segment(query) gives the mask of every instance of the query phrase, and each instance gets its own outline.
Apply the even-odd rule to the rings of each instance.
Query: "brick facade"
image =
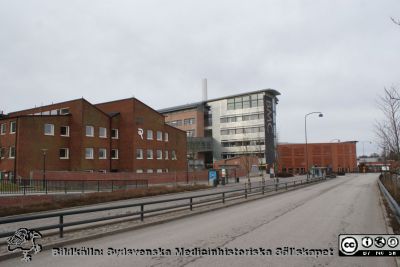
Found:
[[[28,110],[14,112],[0,118],[0,124],[5,124],[6,132],[0,134],[0,146],[3,152],[0,159],[0,170],[1,178],[9,178],[18,177],[29,178],[33,170],[43,170],[44,159],[46,171],[82,171],[131,172],[152,170],[153,172],[186,171],[186,133],[180,130],[166,125],[162,115],[136,99],[132,98],[122,100],[94,105],[83,99],[79,99]],[[136,152],[138,148],[143,149],[143,159],[136,159]],[[153,159],[146,159],[146,150],[153,150]],[[148,140],[146,134],[148,129],[153,131],[153,140]],[[15,133],[10,133],[10,128],[12,123],[17,125]],[[87,125],[93,132],[93,136],[88,136],[86,132]],[[10,157],[9,152],[15,146],[15,157]],[[157,160],[157,150],[162,150],[162,157]],[[45,123],[52,132],[45,135]],[[138,132],[138,128],[143,129],[143,141]],[[157,132],[162,133],[162,139],[157,141]],[[87,152],[92,152],[92,157],[87,157]],[[113,149],[115,158],[110,157]],[[69,132],[63,135],[61,130]],[[112,133],[119,133],[112,138]],[[174,152],[176,159],[171,159]],[[166,151],[168,151],[168,159],[166,159]],[[60,153],[64,153],[63,158]]]
[[[351,142],[327,143],[316,143],[308,144],[308,168],[315,166],[332,168],[333,171],[343,171],[350,172],[357,171],[356,141],[349,141]],[[284,171],[295,174],[304,173],[306,169],[305,144],[279,144],[277,149],[278,153],[278,168],[280,172]]]

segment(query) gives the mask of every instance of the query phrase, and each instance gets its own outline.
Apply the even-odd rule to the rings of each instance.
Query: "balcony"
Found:
[[[213,141],[211,137],[187,137],[187,147],[188,153],[208,152],[212,151],[213,145]]]

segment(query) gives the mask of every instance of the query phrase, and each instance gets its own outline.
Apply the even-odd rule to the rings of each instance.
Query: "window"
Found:
[[[162,150],[158,150],[156,151],[157,155],[157,160],[162,160]]]
[[[187,132],[186,130],[187,137],[194,137],[195,135],[195,130],[188,130]]]
[[[162,173],[162,169],[157,169],[156,173],[157,172],[158,173]]]
[[[167,143],[169,139],[168,140],[169,136],[169,133],[168,135],[167,131],[164,135],[164,139]]]
[[[9,150],[9,158],[15,158],[15,147],[10,147]]]
[[[70,113],[68,108],[62,108],[61,110],[60,108],[60,113],[61,115],[65,115]]]
[[[165,160],[167,160],[169,159],[169,153],[166,149],[165,152],[165,158],[164,156]]]
[[[5,148],[0,148],[0,158],[3,159],[5,158]]]
[[[143,149],[136,149],[136,158],[139,159],[143,159]]]
[[[193,125],[195,122],[195,118],[187,118],[189,119],[184,119],[184,125]]]
[[[52,124],[44,124],[44,135],[54,135],[54,125]]]
[[[143,173],[143,169],[138,169],[137,168],[136,173]]]
[[[112,129],[111,134],[112,139],[118,139],[119,137],[119,133],[118,129]]]
[[[171,159],[173,160],[177,160],[176,154],[175,150],[172,150],[171,155]]]
[[[60,148],[59,151],[59,155],[60,159],[69,159],[69,149],[67,148]]]
[[[173,121],[167,122],[167,124],[172,126],[175,127],[182,126],[182,120],[177,120]]]
[[[107,149],[103,148],[99,148],[99,159],[107,159]]]
[[[86,136],[91,137],[95,136],[94,135],[94,127],[92,126],[86,126]]]
[[[63,136],[64,136],[68,137],[69,135],[69,126],[61,126],[60,129],[60,135]]]
[[[157,131],[157,139],[158,141],[162,141],[162,139],[163,135],[161,131]]]
[[[153,131],[151,130],[147,130],[147,140],[153,140]]]
[[[147,159],[153,159],[153,150],[149,149],[147,151]]]
[[[111,158],[114,159],[118,159],[119,158],[118,151],[119,153],[118,149],[112,149],[111,152]]]
[[[86,148],[85,151],[85,159],[93,159],[94,155],[93,150],[93,148]]]
[[[0,129],[0,133],[1,135],[5,135],[6,131],[6,127],[7,127],[6,123],[2,123]]]
[[[169,169],[165,169],[165,173],[168,173],[169,171]]]
[[[103,127],[99,127],[99,137],[102,138],[107,138],[107,129]]]
[[[147,173],[153,173],[153,169],[147,169]]]
[[[234,99],[228,99],[227,102],[227,109],[230,110],[234,110]]]
[[[12,121],[14,122],[10,122],[10,133],[12,134],[16,132],[16,121]]]

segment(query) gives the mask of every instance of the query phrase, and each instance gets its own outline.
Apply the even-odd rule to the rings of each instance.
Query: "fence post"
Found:
[[[64,181],[64,191],[66,195],[67,193],[67,181]]]
[[[45,180],[45,190],[47,196],[48,193],[48,180]]]
[[[287,181],[285,184],[286,190],[288,190]]]
[[[141,211],[140,218],[142,222],[144,219],[144,204],[141,204]]]
[[[225,192],[223,192],[222,195],[222,203],[225,204]]]
[[[190,211],[194,210],[193,209],[193,199],[191,196],[190,201]]]
[[[82,180],[82,193],[84,193],[84,180]]]
[[[97,183],[97,189],[99,193],[100,190],[100,180],[98,180]]]
[[[113,192],[113,186],[114,182],[115,181],[111,180],[111,192]]]
[[[275,183],[275,191],[279,190],[278,189],[278,183]]]
[[[23,192],[25,196],[26,194],[26,185],[24,181],[23,188]]]
[[[264,196],[265,190],[265,185],[263,183],[262,188],[262,193]]]
[[[245,199],[247,199],[247,186],[245,189]]]
[[[59,220],[59,226],[60,224],[59,229],[59,234],[60,238],[63,238],[63,215],[60,215]]]

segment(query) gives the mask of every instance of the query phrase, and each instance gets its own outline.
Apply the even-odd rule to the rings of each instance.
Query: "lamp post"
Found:
[[[363,159],[364,163],[365,161],[365,143],[373,144],[372,143],[371,141],[360,141],[361,144],[362,142],[363,155],[362,155],[364,158],[363,157],[364,161]]]
[[[306,156],[306,168],[307,176],[307,180],[309,179],[309,175],[308,166],[309,165],[308,158],[308,149],[307,132],[307,118],[309,115],[316,114],[320,114],[317,116],[322,117],[323,117],[323,113],[321,112],[311,112],[305,115],[305,140]]]
[[[43,157],[43,188],[45,188],[46,174],[46,153],[48,149],[41,149]]]

